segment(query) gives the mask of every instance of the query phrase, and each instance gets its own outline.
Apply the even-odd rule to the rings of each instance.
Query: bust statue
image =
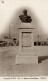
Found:
[[[27,15],[27,10],[25,8],[23,11],[23,15],[20,15],[19,17],[21,21],[22,22],[29,23],[33,22],[32,21],[31,17]]]

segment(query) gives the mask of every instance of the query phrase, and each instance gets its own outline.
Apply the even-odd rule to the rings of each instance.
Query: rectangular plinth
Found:
[[[19,54],[21,55],[17,55],[16,58],[16,64],[28,64],[37,63],[38,65],[38,58],[39,57],[35,56],[28,54],[30,55],[23,54]]]

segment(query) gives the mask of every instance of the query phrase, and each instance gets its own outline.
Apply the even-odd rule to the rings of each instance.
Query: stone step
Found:
[[[35,63],[38,64],[38,57],[36,56],[34,56],[30,54],[29,55],[25,54],[26,55],[22,54],[21,55],[17,55],[16,58],[16,64],[31,64]]]

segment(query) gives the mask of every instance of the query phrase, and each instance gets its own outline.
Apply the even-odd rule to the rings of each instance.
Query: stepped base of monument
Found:
[[[26,55],[28,54],[19,54],[21,55],[17,55],[16,58],[16,64],[36,64],[34,63],[38,64],[38,57],[36,56],[34,56],[30,54]]]

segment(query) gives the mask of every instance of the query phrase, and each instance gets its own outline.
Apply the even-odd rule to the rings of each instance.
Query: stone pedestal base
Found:
[[[32,54],[19,54],[21,55],[17,55],[16,58],[16,64],[32,64],[33,62],[33,64],[37,63],[38,65],[38,57],[36,56],[30,55]]]
[[[23,23],[20,25],[19,32],[19,51],[17,56],[16,57],[16,64],[31,64],[34,63],[32,64],[37,63],[38,65],[38,58],[35,54],[34,45],[34,41],[33,36],[34,28],[31,23]]]

